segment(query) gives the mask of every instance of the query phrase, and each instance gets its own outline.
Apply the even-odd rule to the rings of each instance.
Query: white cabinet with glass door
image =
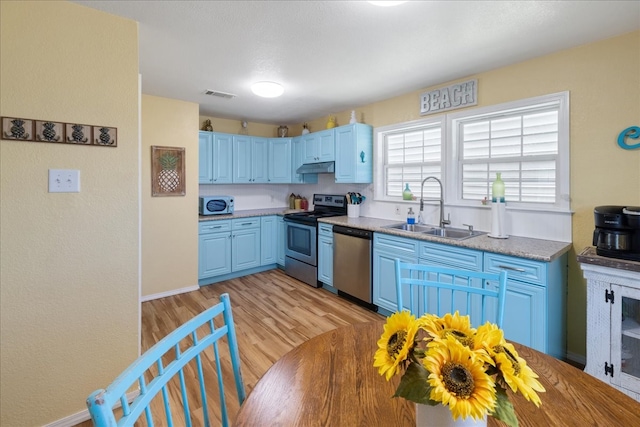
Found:
[[[637,271],[633,271],[590,264],[583,261],[581,267],[587,280],[587,362],[584,371],[610,384],[640,402],[640,264],[636,262],[628,262],[629,266],[636,264]]]

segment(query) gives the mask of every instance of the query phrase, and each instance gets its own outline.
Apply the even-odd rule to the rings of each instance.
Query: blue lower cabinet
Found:
[[[276,263],[280,266],[284,267],[285,263],[285,225],[283,216],[277,216],[277,224],[276,247],[277,251],[276,254]]]
[[[199,223],[199,254],[198,273],[199,279],[220,275],[227,274],[232,271],[231,260],[231,220],[225,220],[223,221],[209,221]]]
[[[318,228],[318,280],[324,284],[331,285],[333,284],[333,226],[330,224],[325,224],[319,223]]]
[[[260,242],[261,250],[261,265],[275,264],[277,259],[277,231],[278,229],[276,216],[266,216],[261,218],[261,238]]]
[[[232,271],[234,272],[260,266],[261,262],[260,247],[261,249],[260,218],[241,218],[232,220]]]
[[[395,270],[395,260],[398,258],[405,262],[418,263],[418,241],[416,240],[399,237],[381,233],[374,233],[373,252],[373,303],[379,307],[379,312],[387,315],[398,310],[397,304]]]
[[[485,252],[484,261],[484,270],[491,272],[507,271],[508,276],[503,329],[507,340],[518,342],[558,358],[566,358],[566,303],[567,281],[567,255],[565,254],[551,262],[545,262]]]

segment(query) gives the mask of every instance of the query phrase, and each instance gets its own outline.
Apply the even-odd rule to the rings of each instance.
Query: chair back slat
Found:
[[[488,321],[495,323],[501,328],[503,320],[507,278],[507,271],[497,274],[424,265],[404,262],[396,258],[395,262],[396,288],[398,311],[409,310],[413,315],[420,316],[425,313],[431,313],[441,316],[448,312],[453,313],[458,310],[462,315],[470,315],[474,326],[478,326]]]
[[[163,425],[180,425],[191,426],[192,415],[189,400],[189,395],[197,400],[196,387],[191,385],[193,376],[185,376],[185,367],[191,370],[195,363],[200,399],[200,408],[204,425],[210,425],[210,415],[205,375],[209,376],[213,373],[218,379],[218,391],[220,398],[219,418],[223,426],[228,426],[228,411],[226,403],[224,384],[222,380],[223,372],[232,373],[235,381],[238,404],[241,405],[246,397],[240,367],[239,353],[229,298],[228,294],[223,294],[219,303],[196,316],[172,332],[138,358],[105,389],[97,390],[88,397],[87,404],[95,426],[133,426],[144,411],[148,427],[154,424],[153,416],[159,417],[164,413]],[[229,366],[224,365],[219,353],[219,342],[228,348],[230,359]],[[129,403],[126,393],[137,387],[140,393]],[[119,405],[123,408],[122,415],[117,421],[113,410]],[[161,400],[163,409],[149,409]],[[204,367],[202,362],[210,360],[216,365]],[[212,352],[209,348],[213,349],[214,356],[211,360],[204,354]],[[175,412],[180,406],[183,410]]]

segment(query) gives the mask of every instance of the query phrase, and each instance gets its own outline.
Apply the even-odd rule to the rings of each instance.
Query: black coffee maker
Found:
[[[593,244],[596,248],[596,253],[602,256],[627,260],[640,261],[640,207],[608,206],[599,206],[594,209],[595,230],[593,236]]]

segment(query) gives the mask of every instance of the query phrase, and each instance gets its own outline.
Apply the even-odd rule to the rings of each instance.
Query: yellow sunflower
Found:
[[[470,320],[469,316],[460,316],[457,310],[453,315],[449,313],[441,317],[430,314],[425,314],[420,320],[422,324],[422,328],[430,335],[434,338],[445,338],[450,335],[454,337],[464,345],[473,348],[475,330],[471,326]]]
[[[487,322],[477,329],[472,349],[475,350],[484,349],[488,352],[490,356],[493,356],[493,348],[504,345],[506,343],[503,332],[497,325]]]
[[[430,373],[428,379],[431,389],[430,399],[449,406],[454,420],[460,417],[465,418],[470,416],[475,419],[480,419],[494,410],[496,403],[496,393],[492,379],[484,370],[484,365],[489,357],[485,352],[475,352],[462,344],[453,335],[449,335],[443,339],[436,338],[429,343],[427,353],[423,363],[425,367]]]
[[[514,392],[520,392],[528,400],[539,406],[541,402],[539,397],[536,392],[546,392],[541,383],[537,380],[538,376],[527,364],[525,360],[519,356],[513,345],[510,343],[506,342],[501,345],[493,347],[493,356],[502,375],[505,381]]]
[[[407,359],[410,351],[413,348],[416,334],[418,330],[418,323],[413,315],[407,311],[391,314],[384,326],[384,331],[381,337],[377,342],[378,348],[374,356],[374,367],[377,367],[380,375],[385,375],[387,381],[400,370],[400,364]]]

